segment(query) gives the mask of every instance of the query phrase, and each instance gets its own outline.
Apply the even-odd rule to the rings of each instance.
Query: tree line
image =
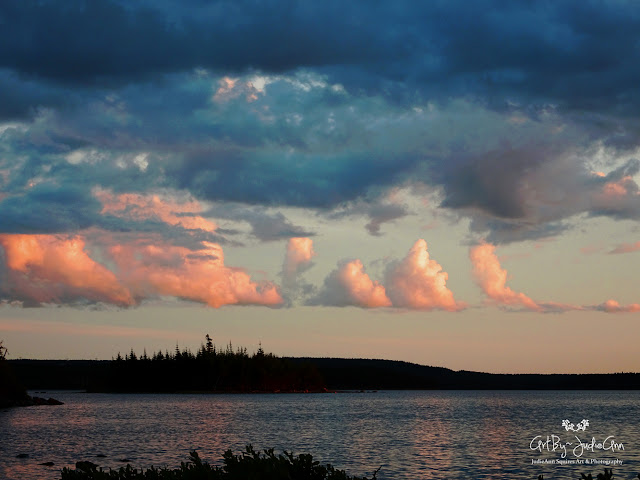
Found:
[[[186,348],[181,350],[177,345],[173,352],[159,351],[148,355],[145,349],[141,355],[132,350],[123,357],[120,353],[110,362],[109,370],[105,384],[93,386],[93,390],[121,392],[187,392],[191,391],[218,392],[299,392],[324,391],[325,383],[317,368],[310,363],[293,362],[270,353],[265,353],[261,345],[255,353],[249,354],[246,348],[240,347],[234,349],[231,342],[223,348],[218,348],[207,333],[204,342],[195,353]]]

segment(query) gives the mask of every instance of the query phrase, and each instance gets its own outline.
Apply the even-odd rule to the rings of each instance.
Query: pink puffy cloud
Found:
[[[476,280],[487,296],[499,305],[520,306],[530,310],[545,313],[559,313],[569,311],[586,311],[593,310],[611,313],[623,313],[640,312],[640,304],[620,305],[616,300],[609,300],[597,306],[586,306],[574,305],[551,302],[542,303],[534,301],[523,293],[517,293],[506,286],[507,271],[501,267],[499,260],[495,253],[495,246],[485,243],[474,247],[470,251],[470,256],[473,266],[473,273]]]
[[[418,240],[403,260],[391,264],[387,269],[385,277],[385,286],[373,280],[365,273],[363,263],[358,259],[344,262],[325,279],[324,286],[318,295],[309,302],[313,304],[345,306],[352,305],[368,308],[383,307],[394,307],[425,310],[439,309],[457,311],[467,307],[465,303],[455,301],[453,294],[446,286],[448,275],[436,261],[429,258],[426,241]]]
[[[470,249],[470,257],[473,268],[473,273],[475,280],[489,298],[499,304],[513,306],[519,306],[536,311],[541,311],[542,307],[523,293],[514,292],[512,289],[506,286],[507,276],[507,271],[501,267],[499,260],[495,253],[495,245],[484,243]]]
[[[590,207],[593,211],[619,213],[625,216],[632,215],[637,209],[640,204],[640,187],[631,175],[625,174],[619,174],[619,172],[613,172],[605,177],[605,181],[600,185],[600,188],[594,191],[589,199],[589,203]]]
[[[317,297],[311,300],[311,304],[338,306],[357,306],[367,308],[386,307],[392,305],[385,291],[385,287],[378,282],[372,280],[364,271],[364,267],[361,261],[357,259],[340,264],[336,270],[332,271],[325,280],[323,288]]]
[[[391,266],[386,275],[386,283],[388,294],[394,306],[407,308],[428,310],[437,309],[455,311],[463,309],[466,305],[455,300],[452,292],[446,285],[448,274],[444,271],[439,263],[429,257],[426,240],[418,239],[403,260]]]
[[[626,306],[620,305],[618,301],[612,300],[608,300],[602,304],[595,307],[595,309],[609,313],[633,313],[640,312],[640,304],[636,303],[627,305]]]
[[[283,300],[276,286],[270,282],[254,282],[245,270],[225,266],[222,248],[215,243],[203,242],[203,248],[194,252],[184,247],[141,241],[112,246],[109,250],[110,254],[119,267],[121,278],[132,290],[136,296],[141,298],[157,295],[171,296],[203,303],[215,308],[230,304],[248,304],[274,306],[281,304]]]
[[[364,267],[361,261],[356,259],[345,264],[338,270],[338,277],[342,286],[344,286],[349,296],[354,302],[357,305],[369,308],[391,306],[391,302],[387,296],[385,291],[385,287],[376,281],[372,281],[368,275],[364,272]]]
[[[640,251],[640,241],[639,241],[632,244],[628,243],[624,243],[619,245],[609,252],[612,254],[633,253],[632,252]]]
[[[4,250],[9,283],[8,288],[10,295],[14,298],[42,303],[61,303],[74,302],[82,299],[124,306],[132,305],[134,301],[130,291],[117,279],[115,274],[89,256],[85,248],[85,239],[79,236],[39,235],[1,234],[0,243]]]
[[[312,265],[312,259],[315,255],[312,239],[307,237],[295,237],[289,239],[287,246],[286,254],[283,267],[283,275],[286,283],[294,281],[297,275],[308,268]]]
[[[626,175],[621,178],[607,182],[603,185],[601,194],[608,198],[623,197],[629,195],[638,195],[638,186],[630,175]]]
[[[199,229],[213,233],[217,227],[215,223],[199,215],[204,210],[198,201],[192,200],[179,201],[174,199],[164,198],[158,195],[144,195],[131,193],[115,194],[106,190],[95,190],[94,195],[103,205],[102,213],[135,220],[156,219],[173,226],[179,226],[188,230],[195,230]]]
[[[214,307],[230,304],[247,304],[275,306],[284,302],[277,288],[273,283],[265,281],[255,282],[245,270],[225,266],[222,248],[215,243],[204,243],[199,251],[168,244],[154,237],[118,242],[118,237],[106,234],[101,240],[102,256],[110,259],[115,268],[111,270],[91,257],[84,236],[42,235],[16,235],[2,234],[0,238],[0,245],[4,251],[4,281],[0,288],[0,294],[6,299],[26,301],[37,303],[71,304],[89,301],[124,306],[134,305],[144,299],[160,295],[192,300]]]

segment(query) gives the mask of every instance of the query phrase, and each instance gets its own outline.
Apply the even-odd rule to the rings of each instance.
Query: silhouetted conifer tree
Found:
[[[242,392],[261,391],[293,391],[320,390],[324,387],[324,383],[315,367],[311,367],[269,354],[265,354],[260,342],[258,352],[249,357],[246,347],[239,347],[234,351],[230,341],[223,353],[216,355],[216,347],[208,337],[195,356],[187,347],[182,350],[176,345],[175,355],[158,353],[154,353],[149,357],[145,350],[141,358],[147,361],[135,361],[136,355],[132,349],[123,362],[120,355],[111,363],[110,372],[111,389],[117,391],[238,391]]]

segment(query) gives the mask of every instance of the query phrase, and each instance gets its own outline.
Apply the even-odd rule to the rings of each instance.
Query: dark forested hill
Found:
[[[293,363],[313,365],[329,390],[438,389],[597,389],[640,389],[640,374],[634,373],[599,374],[494,374],[466,371],[454,371],[446,368],[425,366],[400,361],[361,359],[320,358],[288,358]],[[104,391],[115,390],[110,385],[111,361],[77,360],[10,360],[14,373],[28,389],[87,389]],[[169,385],[152,385],[145,391],[165,391],[180,390]],[[127,362],[120,364],[119,375],[126,374]]]
[[[400,361],[365,359],[320,358],[301,358],[292,360],[310,362],[316,366],[330,389],[514,389],[566,389],[570,390],[591,389],[640,389],[640,374],[634,373],[599,374],[495,374],[467,371],[454,371],[446,368],[426,366]]]

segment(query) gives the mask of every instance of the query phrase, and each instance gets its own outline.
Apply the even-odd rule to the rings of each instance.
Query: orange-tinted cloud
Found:
[[[473,268],[473,273],[475,280],[489,298],[499,304],[513,306],[519,306],[536,311],[541,311],[542,307],[523,293],[514,292],[512,289],[506,286],[507,276],[507,271],[501,267],[499,260],[495,253],[495,245],[484,243],[470,249],[470,257]]]
[[[138,298],[159,295],[171,296],[203,303],[216,308],[224,305],[235,304],[249,304],[273,306],[281,304],[283,300],[276,286],[270,282],[254,282],[248,273],[240,269],[225,266],[222,248],[218,244],[203,242],[203,249],[193,251],[184,247],[140,241],[134,243],[112,246],[108,251],[118,265],[121,277]]]
[[[624,243],[619,245],[609,252],[612,254],[633,253],[632,252],[640,251],[640,241],[639,241],[632,244],[628,243]]]
[[[630,175],[626,175],[614,181],[610,181],[604,184],[602,188],[602,194],[606,197],[618,197],[625,196],[629,194],[637,194],[638,186]]]
[[[116,277],[114,273],[91,258],[85,249],[85,240],[79,236],[1,234],[0,243],[4,250],[9,282],[9,292],[14,298],[40,303],[72,303],[83,299],[91,301],[108,303],[123,306],[133,305],[134,301],[130,292]]]
[[[385,291],[385,287],[378,282],[372,280],[364,271],[364,267],[361,261],[357,259],[341,263],[336,270],[332,271],[325,280],[323,288],[319,294],[308,303],[333,306],[357,306],[367,308],[386,307],[392,305]]]
[[[536,302],[524,294],[515,292],[506,286],[507,271],[501,267],[498,258],[495,254],[495,246],[485,243],[474,247],[470,251],[470,256],[473,266],[473,273],[476,280],[487,296],[499,305],[518,306],[534,311],[544,313],[560,313],[568,311],[590,311],[595,310],[610,313],[619,313],[640,312],[640,304],[631,304],[623,307],[616,300],[609,300],[602,304],[596,306],[590,305],[575,305],[552,302]]]
[[[391,306],[391,302],[387,296],[385,291],[385,287],[376,281],[372,281],[368,275],[364,272],[364,267],[361,261],[356,259],[345,264],[338,270],[338,277],[342,286],[345,288],[347,293],[356,305],[368,308]]]
[[[270,282],[256,282],[242,269],[225,267],[222,247],[213,243],[203,243],[203,248],[195,251],[148,238],[115,243],[116,238],[108,236],[101,246],[117,268],[112,271],[92,258],[86,247],[86,237],[79,236],[2,234],[0,238],[0,245],[4,251],[5,281],[1,288],[2,296],[6,299],[37,303],[69,304],[92,302],[129,306],[159,295],[176,297],[204,303],[213,307],[231,304],[280,305],[283,301],[276,286]]]
[[[233,92],[237,82],[237,79],[233,79],[229,77],[224,77],[218,81],[219,87],[213,97],[213,100],[217,102],[223,102],[240,94]]]
[[[218,81],[218,87],[212,98],[213,101],[219,104],[228,102],[243,95],[248,103],[258,100],[258,94],[263,94],[265,91],[256,88],[252,82],[239,82],[239,80],[228,77],[224,77]]]
[[[300,273],[311,265],[312,259],[315,255],[312,239],[307,237],[295,237],[289,239],[283,267],[283,274],[285,279],[292,280]]]
[[[196,200],[180,201],[169,199],[164,199],[158,195],[144,195],[131,193],[125,194],[115,194],[106,190],[97,190],[93,193],[103,205],[102,214],[110,214],[118,217],[131,219],[139,221],[154,218],[170,225],[181,227],[188,230],[195,230],[199,229],[213,233],[217,227],[215,223],[199,215],[203,210],[202,206]]]
[[[609,313],[633,313],[640,312],[640,304],[636,303],[627,305],[626,306],[620,305],[618,301],[612,300],[608,300],[602,304],[595,307],[595,309]]]
[[[638,202],[640,198],[640,188],[632,176],[628,174],[623,174],[617,171],[606,176],[608,181],[603,182],[599,189],[593,193],[590,202],[591,208],[598,212],[614,212],[626,215],[632,214],[637,211]]]
[[[407,308],[428,310],[437,309],[456,311],[465,308],[464,304],[455,300],[452,292],[446,285],[448,275],[437,261],[430,259],[425,239],[418,239],[405,258],[396,264],[391,266],[386,275],[386,283],[388,294],[394,306]]]

